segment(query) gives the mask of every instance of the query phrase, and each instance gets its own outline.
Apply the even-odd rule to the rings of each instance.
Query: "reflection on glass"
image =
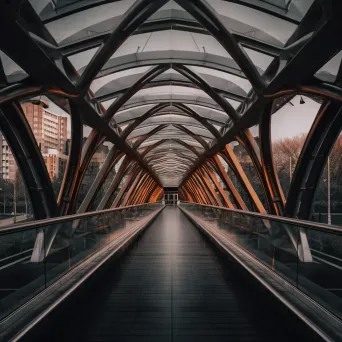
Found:
[[[260,261],[283,278],[309,296],[335,315],[342,319],[342,230],[333,232],[329,231],[325,228],[303,227],[294,223],[281,222],[281,218],[277,219],[270,217],[266,218],[255,216],[251,214],[224,209],[219,209],[192,203],[181,203],[180,206],[200,220],[223,239],[227,238],[231,242],[241,247],[256,259]]]
[[[55,282],[76,266],[110,243],[118,240],[125,232],[134,232],[137,227],[137,221],[147,218],[161,208],[163,204],[159,203],[146,204],[93,215],[58,223],[51,224],[38,229],[31,228],[18,232],[0,232],[0,320],[28,301],[47,287]],[[31,258],[37,242],[37,237],[41,241],[46,241],[49,231],[58,230],[50,248],[42,242],[42,262],[34,262]],[[47,257],[43,257],[47,251]]]

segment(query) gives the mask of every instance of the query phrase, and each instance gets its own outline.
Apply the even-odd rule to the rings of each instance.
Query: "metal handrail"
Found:
[[[326,232],[342,235],[342,227],[309,221],[302,220],[298,219],[283,217],[267,214],[263,214],[247,211],[216,206],[208,205],[192,202],[180,201],[180,203],[185,203],[193,205],[197,205],[203,207],[207,207],[209,208],[222,210],[234,213],[236,213],[268,220],[288,224],[299,226],[303,228],[308,229]]]
[[[18,232],[40,228],[50,225],[62,223],[84,218],[121,211],[129,209],[136,208],[144,206],[163,202],[153,202],[151,203],[146,203],[135,205],[102,210],[76,214],[63,216],[60,217],[50,218],[23,223],[20,223],[5,227],[0,228],[0,236],[5,234]]]

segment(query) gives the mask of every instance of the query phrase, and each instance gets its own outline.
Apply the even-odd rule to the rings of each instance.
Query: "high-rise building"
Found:
[[[61,153],[55,149],[48,149],[48,152],[43,154],[44,161],[47,168],[48,174],[49,172],[50,179],[56,179],[60,181],[62,180],[66,167],[68,158],[66,154]]]
[[[30,101],[21,104],[28,122],[36,139],[38,145],[44,157],[46,164],[49,159],[49,172],[51,179],[58,177],[58,171],[54,172],[51,171],[51,163],[56,165],[56,160],[60,158],[63,164],[65,159],[62,155],[65,153],[65,147],[67,139],[67,118],[52,113],[48,111],[48,105],[42,101]],[[1,176],[8,181],[14,181],[17,168],[16,162],[4,137],[1,135],[0,152],[1,157],[0,162]],[[55,167],[56,170],[60,168],[59,167]],[[56,152],[52,152],[53,148]]]
[[[27,102],[22,104],[23,110],[30,125],[36,139],[38,145],[43,153],[47,153],[49,149],[55,149],[61,153],[64,153],[65,148],[65,144],[67,140],[67,118],[52,113],[47,110],[48,107],[47,104],[42,101],[35,102]]]

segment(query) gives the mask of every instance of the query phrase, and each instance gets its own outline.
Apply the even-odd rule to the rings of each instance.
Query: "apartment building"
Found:
[[[65,163],[65,147],[67,139],[67,118],[49,112],[47,103],[43,101],[32,101],[28,102],[22,103],[23,110],[30,125],[48,168],[51,179],[58,177],[60,168],[59,165]],[[4,137],[1,134],[0,145],[0,170],[2,178],[8,181],[14,181],[17,168],[16,162]]]

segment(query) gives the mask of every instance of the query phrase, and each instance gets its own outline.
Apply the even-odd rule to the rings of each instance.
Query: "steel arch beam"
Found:
[[[260,119],[259,130],[260,145],[261,159],[262,168],[268,187],[269,191],[276,214],[280,216],[283,214],[285,205],[285,197],[283,193],[275,167],[273,157],[271,135],[271,116],[274,111],[273,102],[268,105],[265,109],[261,115]]]
[[[264,83],[262,79],[254,65],[238,43],[235,38],[217,16],[215,11],[205,0],[185,1],[176,0],[176,2],[195,18],[201,24],[210,32],[237,63],[242,71],[250,81],[256,93],[260,94],[264,87]]]
[[[228,145],[226,145],[224,150],[225,151],[219,154],[225,159],[227,163],[232,169],[235,175],[249,196],[250,199],[257,211],[263,214],[266,214],[266,210],[263,205],[254,189],[242,167],[232,148]]]
[[[168,106],[168,104],[162,103],[160,104],[158,104],[153,107],[145,112],[145,113],[136,119],[127,127],[126,128],[122,134],[122,138],[125,139],[143,122],[152,116]]]
[[[226,185],[227,189],[231,194],[234,200],[235,204],[238,208],[238,209],[245,210],[247,211],[248,209],[245,203],[229,177],[226,172],[222,164],[217,155],[212,159],[214,160],[210,161],[209,161],[217,172],[218,175],[224,183]]]
[[[48,173],[43,159],[38,147],[32,131],[20,105],[18,102],[3,104],[0,108],[0,127],[10,147],[15,158],[28,192],[33,210],[36,219],[42,219],[52,217],[58,214],[58,207],[56,199]],[[53,241],[58,231],[58,227],[48,227],[45,231],[39,230],[31,257],[31,262],[39,262],[43,260],[49,251]]]
[[[212,203],[207,196],[207,195],[202,185],[198,183],[197,179],[195,178],[195,174],[193,174],[191,178],[189,180],[189,185],[191,189],[192,192],[196,194],[197,198],[199,198],[202,204],[212,204]]]
[[[219,138],[221,136],[218,130],[212,125],[208,122],[206,118],[204,118],[197,113],[197,112],[186,105],[181,103],[175,103],[174,106],[190,116],[191,117],[197,121],[209,131],[215,138]]]
[[[56,199],[46,167],[38,146],[29,124],[18,101],[1,105],[0,110],[1,119],[0,126],[2,132],[11,149],[26,185],[28,193],[30,197],[33,210],[36,219],[42,219],[55,216],[58,212],[58,208]]]
[[[112,182],[109,186],[103,197],[96,210],[101,210],[106,208],[110,199],[112,195],[116,190],[120,184],[124,176],[132,165],[133,161],[131,160],[126,156],[122,162],[122,163],[119,168],[117,173],[114,178]]]
[[[102,166],[95,178],[92,184],[78,210],[78,214],[84,212],[88,210],[95,198],[101,186],[102,186],[110,172],[115,166],[122,157],[122,153],[121,153],[113,146],[106,157]]]
[[[74,103],[70,103],[71,115],[71,124],[72,132],[71,136],[70,153],[67,164],[61,187],[57,201],[59,206],[59,215],[64,215],[68,213],[70,205],[72,201],[72,194],[76,185],[76,177],[79,171],[81,159],[83,134],[83,127],[78,109]]]
[[[93,129],[90,134],[84,146],[83,151],[82,163],[81,164],[80,171],[76,180],[76,186],[73,195],[73,204],[72,202],[73,212],[75,209],[76,199],[78,194],[87,169],[91,161],[91,159],[95,153],[97,148],[105,139],[102,133],[97,130]],[[109,123],[113,116],[121,107],[125,103],[137,92],[143,87],[145,83],[157,76],[161,73],[167,69],[163,67],[158,66],[152,70],[151,70],[146,73],[130,88],[111,105],[104,114],[103,117],[104,122]]]
[[[145,201],[146,194],[150,188],[150,187],[153,183],[153,181],[146,173],[139,181],[139,182],[135,184],[134,188],[132,189],[133,195],[130,199],[129,197],[128,200],[127,204],[131,204],[142,203]]]
[[[105,42],[92,59],[84,71],[78,83],[78,88],[84,91],[89,88],[92,81],[100,71],[109,58],[113,55],[130,35],[146,20],[161,7],[169,1],[167,0],[157,0],[153,1],[149,0],[137,0],[126,13],[120,23],[110,35]]]
[[[211,168],[204,164],[203,169],[210,178],[223,199],[225,203],[225,206],[229,208],[234,208],[234,207],[231,201],[219,183],[217,179],[210,169]]]
[[[341,130],[342,124],[342,104],[338,102],[324,102],[312,125],[301,153],[294,172],[287,199],[284,214],[289,217],[293,217],[306,220],[310,219],[311,212],[314,195],[316,189],[321,175],[326,164],[327,159]]]
[[[195,174],[194,173],[194,178],[198,185],[201,185],[202,188],[206,194],[206,196],[209,201],[212,205],[215,205],[222,206],[222,204],[214,190],[208,180],[202,173],[200,170],[197,170]]]
[[[252,135],[248,129],[242,129],[239,133],[238,141],[244,146],[246,151],[249,155],[257,172],[259,178],[268,202],[269,207],[272,213],[274,211],[276,206],[272,201],[272,198],[269,186],[262,170],[261,162],[260,157],[257,152],[257,146],[255,141]],[[238,115],[229,103],[218,94],[202,79],[197,75],[187,68],[183,66],[175,66],[174,68],[179,72],[190,79],[194,82],[214,100],[218,103],[221,107],[230,117],[233,122],[237,121],[239,117]],[[218,135],[216,139],[220,139],[222,135]],[[201,157],[198,162],[201,163]]]
[[[135,166],[128,177],[126,181],[121,188],[119,192],[111,206],[111,208],[114,208],[119,206],[121,201],[123,200],[124,202],[123,207],[127,201],[127,195],[129,195],[132,188],[134,188],[136,184],[145,174],[142,170]],[[127,194],[125,195],[125,194],[127,190]],[[124,194],[125,196],[123,199]]]
[[[210,35],[210,33],[198,23],[185,18],[179,19],[170,18],[158,20],[158,23],[150,22],[144,23],[130,35],[136,35],[144,33],[151,33],[159,31],[172,30],[170,29],[195,33],[199,33],[205,35]],[[80,41],[63,44],[60,49],[64,56],[68,56],[82,52],[101,45],[107,40],[110,34],[106,33],[101,33],[95,36],[88,37]],[[247,47],[256,51],[275,57],[279,55],[281,50],[280,48],[272,44],[254,39],[249,36],[236,32],[232,34],[238,42]]]

